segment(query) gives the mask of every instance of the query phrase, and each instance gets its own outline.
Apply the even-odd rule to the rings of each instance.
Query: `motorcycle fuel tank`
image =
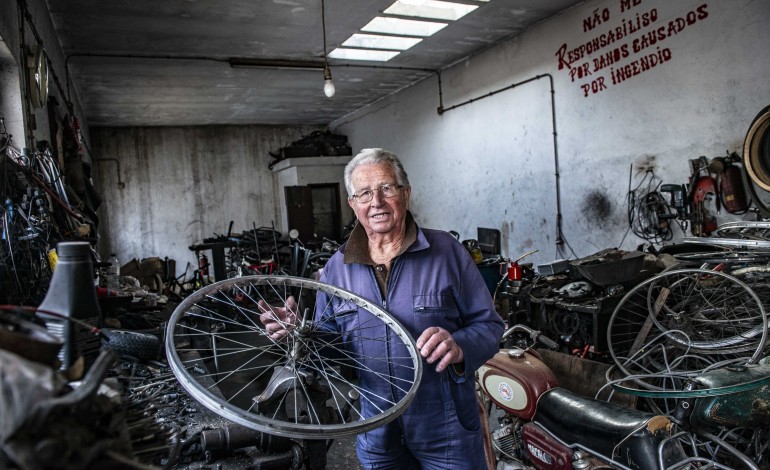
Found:
[[[496,405],[515,416],[530,421],[534,415],[538,398],[546,391],[557,386],[557,381],[552,371],[535,355],[517,348],[502,350],[478,369],[477,378],[479,385]]]
[[[716,430],[722,427],[765,427],[770,420],[770,363],[728,367],[707,372],[694,379],[699,384],[698,388],[715,390],[722,389],[725,393],[698,398],[694,401],[690,421],[693,426],[710,430]]]

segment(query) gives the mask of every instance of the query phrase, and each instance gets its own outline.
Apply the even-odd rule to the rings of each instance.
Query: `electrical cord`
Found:
[[[623,243],[629,232],[642,239],[653,244],[660,244],[673,239],[673,230],[674,222],[678,223],[677,219],[678,213],[666,200],[659,190],[662,182],[654,173],[653,169],[648,169],[635,188],[631,189],[631,175],[629,175],[629,187],[627,195],[627,217],[629,228],[624,235],[619,246]],[[679,223],[680,228],[684,232],[687,227]]]

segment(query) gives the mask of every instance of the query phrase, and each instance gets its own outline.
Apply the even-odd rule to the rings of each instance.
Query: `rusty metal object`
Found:
[[[690,420],[693,426],[711,429],[724,426],[729,427],[762,427],[770,423],[770,364],[758,364],[752,366],[730,367],[716,370],[703,374],[696,379],[700,386],[707,389],[727,389],[733,387],[740,388],[737,392],[702,398],[695,400]],[[747,383],[755,383],[756,387],[741,387]]]
[[[13,313],[0,311],[0,348],[7,350],[32,361],[51,366],[55,366],[58,353],[64,343],[61,339],[48,332],[45,328],[30,321],[25,320]]]

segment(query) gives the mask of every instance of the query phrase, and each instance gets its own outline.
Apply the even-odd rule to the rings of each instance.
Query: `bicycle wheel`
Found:
[[[721,272],[698,269],[681,269],[659,274],[636,286],[623,297],[611,315],[608,325],[608,349],[619,370],[628,376],[641,377],[636,380],[653,390],[663,389],[664,385],[656,380],[646,381],[643,377],[647,375],[660,377],[660,373],[681,375],[695,374],[707,368],[719,367],[720,363],[754,363],[761,357],[767,337],[767,318],[761,300],[753,290],[739,279]]]
[[[734,238],[758,240],[770,240],[770,222],[762,221],[735,221],[720,224],[715,232],[715,236],[723,238]]]
[[[770,249],[770,241],[763,239],[731,238],[711,237],[683,237],[682,242],[688,244],[708,245],[718,247],[729,247],[739,249]]]
[[[673,255],[679,261],[692,264],[696,263],[701,264],[708,263],[719,264],[717,263],[732,264],[759,263],[765,263],[770,261],[770,252],[766,251],[742,250],[736,251],[706,252],[683,253]]]
[[[201,404],[222,417],[250,428],[271,434],[300,439],[329,439],[367,431],[397,418],[413,400],[422,375],[422,363],[411,335],[385,310],[355,294],[327,284],[304,278],[284,276],[250,276],[221,281],[203,288],[184,300],[172,314],[167,328],[166,351],[170,367],[184,389]],[[284,341],[277,342],[269,338],[259,319],[258,300],[282,307],[290,296],[295,297],[302,320]],[[400,351],[385,357],[368,356],[352,344],[386,341],[390,351]],[[340,334],[329,328],[331,318],[352,326]],[[393,400],[370,391],[376,388],[393,390]]]

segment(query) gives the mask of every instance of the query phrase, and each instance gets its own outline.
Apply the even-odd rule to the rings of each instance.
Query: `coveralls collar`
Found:
[[[340,247],[340,251],[344,253],[344,264],[351,264],[356,263],[360,264],[377,265],[371,258],[368,251],[368,237],[364,229],[360,224],[356,224],[347,242]],[[396,256],[400,256],[402,253],[417,251],[428,248],[430,244],[419,229],[411,213],[407,211],[405,222],[406,222],[406,228],[402,248]]]

